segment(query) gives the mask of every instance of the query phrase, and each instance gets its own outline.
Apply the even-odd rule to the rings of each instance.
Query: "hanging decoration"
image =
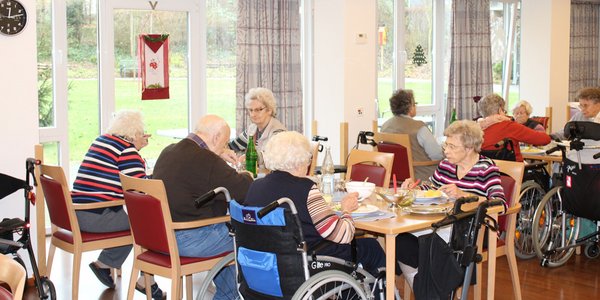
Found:
[[[139,34],[138,47],[141,68],[142,90],[142,100],[169,99],[169,89],[168,44],[168,34]]]
[[[417,45],[413,58],[413,64],[415,64],[418,66],[420,66],[427,63],[424,51],[421,45]]]

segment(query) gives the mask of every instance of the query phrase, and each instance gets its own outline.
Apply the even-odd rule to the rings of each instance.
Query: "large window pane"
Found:
[[[405,87],[414,91],[416,101],[421,105],[433,104],[432,89],[432,67],[434,63],[432,54],[433,46],[433,35],[432,0],[406,0],[405,15],[405,43],[404,48],[408,55],[405,67]]]
[[[394,38],[395,34],[394,23],[394,0],[377,0],[378,37],[377,65],[377,96],[379,103],[379,118],[386,119],[392,116],[389,106],[389,100],[394,90],[395,85],[393,81],[394,75]]]
[[[51,0],[37,0],[37,17],[36,21],[37,33],[38,72],[38,98],[39,120],[39,127],[55,127],[54,107],[55,107],[53,96],[52,59],[52,35],[51,24],[52,20],[51,11]]]
[[[502,80],[505,67],[504,62],[506,55],[508,39],[510,33],[511,5],[503,3],[500,1],[492,1],[490,7],[490,21],[492,56],[492,62],[493,78],[494,84],[493,89],[494,93],[502,95],[503,91]],[[507,108],[510,112],[514,104],[520,100],[519,91],[519,51],[512,51],[512,64],[508,82],[509,86],[509,96],[507,100]],[[514,49],[519,49],[520,33],[520,10],[518,7],[517,11]]]
[[[206,0],[207,48],[207,109],[208,113],[219,115],[225,119],[230,126],[235,126],[236,88],[236,36],[237,4],[237,0]],[[232,127],[232,133],[236,131]]]

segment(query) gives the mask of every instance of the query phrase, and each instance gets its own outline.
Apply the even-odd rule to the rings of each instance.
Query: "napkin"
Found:
[[[387,211],[383,211],[379,210],[378,211],[354,217],[353,218],[354,220],[361,221],[375,221],[383,219],[387,219],[391,218],[396,217],[396,213]]]

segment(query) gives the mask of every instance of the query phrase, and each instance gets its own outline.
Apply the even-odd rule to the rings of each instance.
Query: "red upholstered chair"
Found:
[[[424,161],[414,161],[413,159],[410,139],[408,134],[383,133],[377,132],[374,136],[374,141],[377,142],[377,151],[381,152],[394,153],[394,158],[392,170],[392,174],[395,174],[398,182],[401,182],[408,178],[415,178],[414,171],[414,166],[423,166],[438,165],[440,161],[438,160]]]
[[[10,290],[5,289],[4,287],[0,285],[0,300],[22,299],[26,278],[26,272],[24,268],[17,262],[10,257],[0,254],[0,282],[6,283],[10,289]]]
[[[367,177],[369,177],[368,181],[373,183],[377,186],[384,187],[388,187],[390,182],[392,166],[394,157],[395,154],[372,151],[367,151],[352,149],[348,158],[347,167],[346,180],[358,181],[362,181]]]
[[[224,253],[216,257],[196,258],[179,256],[174,230],[194,228],[230,221],[229,216],[218,217],[189,222],[173,222],[171,216],[165,188],[162,180],[140,179],[121,174],[120,177],[124,192],[124,196],[134,240],[134,257],[132,275],[130,282],[127,299],[132,299],[138,271],[143,271],[147,274],[153,274],[172,279],[171,290],[172,299],[182,299],[182,284],[181,277],[186,275],[186,299],[192,299],[192,274],[210,270],[221,258],[230,253]],[[147,278],[147,295],[150,295],[150,285]]]
[[[123,200],[81,204],[72,202],[68,185],[62,168],[58,166],[40,165],[40,183],[42,187],[52,226],[52,235],[47,266],[48,272],[48,276],[50,276],[54,254],[57,247],[65,251],[73,254],[73,278],[71,299],[78,299],[78,289],[80,273],[81,257],[83,252],[105,249],[132,244],[132,237],[129,230],[123,231],[104,233],[93,233],[80,231],[75,211],[109,207],[123,205]]]
[[[525,165],[521,162],[494,160],[499,169],[502,174],[501,181],[508,204],[508,211],[499,217],[499,224],[500,230],[504,232],[504,239],[498,239],[496,249],[479,250],[483,255],[483,260],[486,261],[489,255],[494,255],[498,257],[505,255],[507,258],[513,287],[514,299],[521,300],[521,293],[516,259],[514,242],[516,227],[516,223],[517,213],[521,210],[520,199],[521,184]],[[477,264],[477,281],[481,283],[482,275],[481,264]],[[481,285],[477,285],[475,291],[475,299],[480,299],[481,291]],[[488,287],[494,287],[495,276],[488,276]],[[494,289],[488,289],[487,299],[494,299]],[[483,239],[483,234],[480,234],[479,238]],[[495,266],[488,266],[488,268],[494,268],[495,271]]]

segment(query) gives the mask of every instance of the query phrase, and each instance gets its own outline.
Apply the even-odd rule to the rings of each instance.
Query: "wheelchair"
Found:
[[[577,163],[566,157],[566,144],[560,144],[556,147],[547,151],[549,153],[559,150],[562,152],[563,164],[563,185],[555,187],[547,193],[537,207],[533,218],[532,235],[539,238],[533,240],[536,254],[540,260],[541,265],[547,267],[557,267],[566,263],[578,246],[584,246],[584,253],[587,258],[595,258],[600,256],[598,221],[600,217],[600,206],[597,202],[597,195],[600,190],[600,164],[581,164],[581,154],[584,150],[589,154],[593,153],[593,160],[600,158],[600,146],[585,145],[585,140],[600,141],[600,124],[589,122],[569,122],[565,125],[564,132],[565,137],[570,140],[569,145],[570,149],[577,151]],[[585,218],[594,222],[594,231],[581,236],[581,224],[585,222]]]
[[[257,299],[384,299],[384,288],[385,271],[381,269],[378,275],[373,275],[365,270],[358,264],[333,257],[310,254],[303,236],[296,209],[292,201],[287,198],[282,198],[264,207],[254,207],[242,206],[234,200],[230,201],[227,189],[220,187],[200,197],[198,202],[203,202],[221,192],[225,194],[230,206],[231,224],[230,233],[234,239],[234,252],[226,256],[208,272],[197,294],[196,300],[210,299],[208,291],[213,279],[223,268],[232,264],[236,266],[236,276],[239,298],[248,300]],[[396,300],[401,298],[396,290]],[[290,208],[280,207],[283,203]]]
[[[523,181],[519,197],[522,207],[517,216],[515,239],[515,253],[518,258],[523,259],[531,259],[537,256],[534,247],[532,231],[532,222],[535,211],[537,207],[551,187],[551,176],[546,169],[547,162],[534,162],[525,164],[525,168],[523,176]],[[492,159],[497,159],[515,161],[516,159],[513,141],[506,138],[494,145],[498,149],[490,150],[483,150],[479,153]]]
[[[25,207],[25,213],[24,220],[19,218],[4,218],[0,223],[0,254],[12,255],[14,260],[21,264],[26,271],[27,269],[23,260],[17,252],[21,249],[26,249],[29,256],[34,277],[35,284],[40,299],[56,300],[56,291],[54,285],[49,278],[40,275],[31,241],[30,226],[30,203],[35,205],[35,194],[29,180],[33,180],[33,184],[37,186],[34,174],[35,165],[39,165],[41,161],[29,157],[26,161],[26,179],[22,180],[5,174],[0,174],[0,200],[21,189],[24,189]],[[14,234],[20,235],[19,240],[14,240]]]

